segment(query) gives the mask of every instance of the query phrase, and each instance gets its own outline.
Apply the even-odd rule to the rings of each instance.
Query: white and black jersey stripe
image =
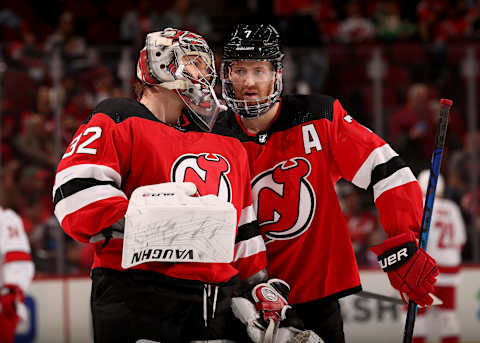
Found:
[[[266,250],[264,241],[259,231],[256,214],[252,205],[250,205],[242,210],[235,242],[235,253],[234,260],[235,262],[242,258],[245,258]]]
[[[408,166],[388,144],[385,144],[377,148],[372,151],[357,172],[352,180],[353,184],[364,189],[373,189],[374,201],[386,191],[416,180],[411,170]]]
[[[97,201],[113,197],[121,197],[128,198],[120,188],[121,182],[121,175],[113,169],[104,165],[90,164],[82,164],[67,168],[57,173],[53,190],[53,200],[55,208],[55,214],[60,223],[63,221],[64,217],[80,209]]]

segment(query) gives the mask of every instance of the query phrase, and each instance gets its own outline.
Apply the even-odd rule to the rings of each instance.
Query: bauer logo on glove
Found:
[[[397,268],[404,264],[415,254],[418,249],[414,242],[409,242],[401,246],[393,249],[379,256],[378,259],[380,266],[383,270],[387,272]]]
[[[399,291],[406,294],[409,298],[420,306],[431,306],[433,299],[430,294],[434,289],[434,284],[439,271],[435,260],[422,249],[419,248],[415,235],[411,230],[388,239],[376,246],[370,248],[378,257],[380,265],[387,274],[392,286]]]

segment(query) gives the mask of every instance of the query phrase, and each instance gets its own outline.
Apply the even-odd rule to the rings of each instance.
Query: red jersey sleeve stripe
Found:
[[[361,188],[366,189],[370,184],[372,180],[372,172],[376,166],[385,163],[394,157],[399,155],[387,144],[385,144],[377,148],[372,151],[367,158],[363,163],[356,173],[352,180],[353,184]]]
[[[31,261],[31,255],[27,252],[16,251],[12,251],[5,254],[4,261],[4,263],[7,263],[15,261]]]
[[[61,200],[56,204],[54,213],[61,224],[65,216],[66,216],[81,209],[82,208],[99,201],[102,200],[115,197],[121,197],[127,199],[126,195],[120,190],[110,185],[97,185],[77,192]]]

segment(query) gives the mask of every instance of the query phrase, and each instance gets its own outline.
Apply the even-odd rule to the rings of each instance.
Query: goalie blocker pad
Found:
[[[132,193],[125,219],[125,227],[122,257],[122,267],[126,269],[146,262],[191,262],[214,263],[229,263],[233,261],[237,219],[235,207],[230,203],[224,201],[213,195],[199,196],[193,183],[172,182],[139,187]]]

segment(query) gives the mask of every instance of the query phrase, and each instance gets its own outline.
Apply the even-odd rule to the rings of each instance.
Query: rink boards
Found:
[[[92,342],[89,304],[90,300],[90,280],[84,276],[73,278],[43,278],[35,280],[27,294],[28,320],[19,326],[16,342],[83,343]],[[342,300],[342,306],[345,325],[346,340],[350,343],[368,343],[401,342],[403,334],[402,306],[382,301],[362,298],[357,296],[350,296]],[[480,343],[480,267],[465,267],[462,271],[463,280],[458,293],[458,303],[459,319],[463,342],[468,343]],[[364,290],[394,296],[399,294],[389,286],[385,273],[375,270],[361,270],[361,277]],[[431,331],[436,332],[435,327],[431,327]]]

